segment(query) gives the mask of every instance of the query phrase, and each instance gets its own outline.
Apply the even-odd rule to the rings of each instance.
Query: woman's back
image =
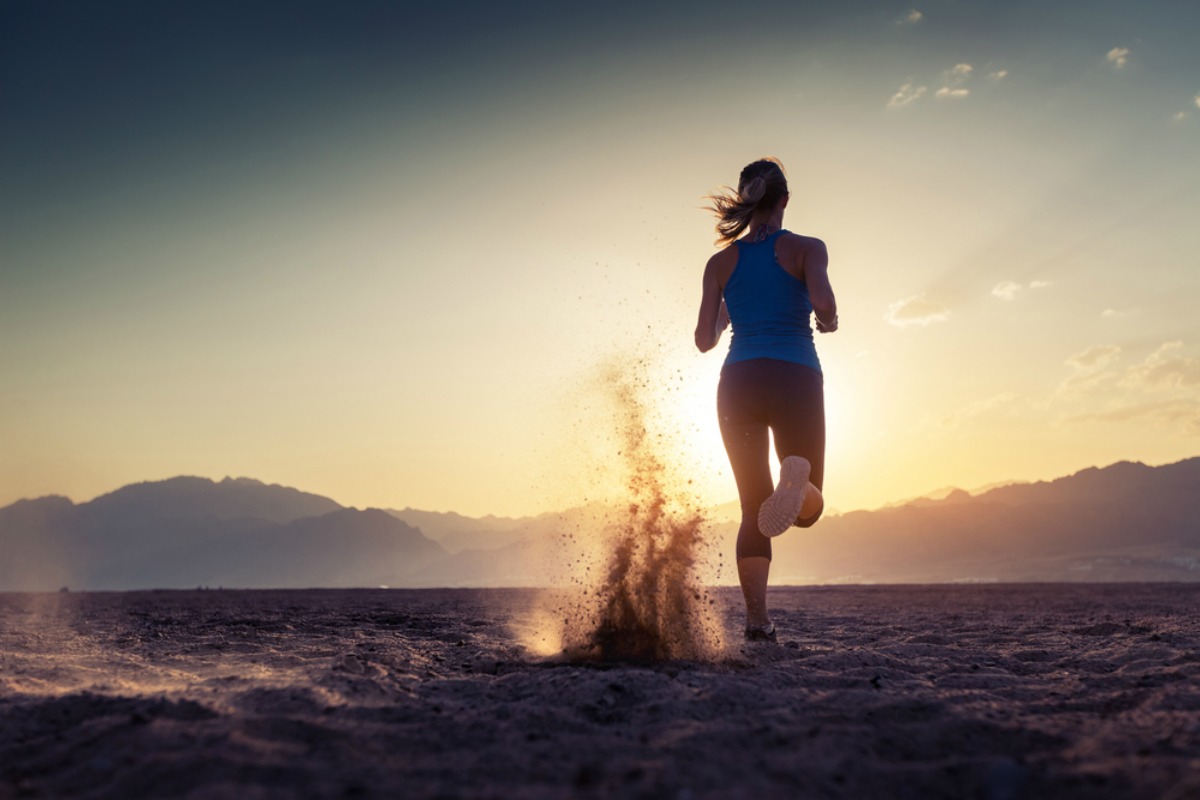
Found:
[[[736,263],[724,286],[723,294],[733,329],[731,345],[725,364],[757,358],[769,358],[801,364],[820,371],[810,323],[812,308],[806,283],[781,264],[778,256],[779,250],[792,250],[790,240],[801,238],[780,229],[760,242],[741,240],[734,243],[737,254]]]

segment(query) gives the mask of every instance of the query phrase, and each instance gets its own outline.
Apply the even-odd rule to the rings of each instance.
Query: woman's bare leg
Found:
[[[770,623],[766,602],[766,595],[771,559],[753,556],[739,559],[737,563],[739,578],[747,610],[747,626],[764,626]],[[809,482],[799,517],[808,518],[818,513],[823,507],[823,497],[819,489]]]
[[[801,510],[798,515],[798,519],[809,519],[819,512],[823,507],[824,503],[822,494],[819,488],[810,482],[808,482]]]
[[[739,578],[747,609],[747,626],[765,626],[770,622],[766,604],[766,593],[771,559],[759,556],[740,558],[737,562]]]

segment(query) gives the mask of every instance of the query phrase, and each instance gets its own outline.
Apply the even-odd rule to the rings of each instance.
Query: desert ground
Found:
[[[710,660],[645,662],[574,660],[527,645],[548,603],[536,590],[354,590],[0,594],[0,798],[533,798],[572,797],[693,798],[1200,798],[1200,586],[1180,584],[1052,585],[892,586],[781,588],[771,590],[780,643],[745,643],[740,637],[740,598],[735,589],[712,590],[726,643]]]

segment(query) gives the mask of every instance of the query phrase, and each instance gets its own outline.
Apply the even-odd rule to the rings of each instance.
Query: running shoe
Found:
[[[766,625],[754,626],[747,626],[744,633],[746,641],[759,642],[777,642],[777,631],[773,623],[767,623]]]
[[[772,495],[761,505],[758,516],[759,531],[765,536],[774,537],[786,532],[795,522],[803,505],[811,470],[810,461],[800,456],[787,456],[782,463],[779,483]]]

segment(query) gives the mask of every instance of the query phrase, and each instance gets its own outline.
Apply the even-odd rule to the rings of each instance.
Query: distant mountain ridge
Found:
[[[197,477],[182,476],[160,481],[131,484],[81,505],[93,509],[107,521],[130,519],[134,520],[209,517],[226,520],[248,517],[283,523],[306,517],[318,516],[342,509],[342,505],[328,498],[275,484],[268,484],[249,478],[225,478],[219,482]]]
[[[513,518],[495,517],[473,518],[452,512],[433,512],[407,508],[401,510],[385,509],[388,513],[414,527],[418,528],[428,537],[436,541],[452,553],[469,549],[502,547],[518,541],[527,535],[529,526],[534,523],[537,517]]]
[[[130,485],[79,505],[60,495],[20,501],[0,509],[0,590],[230,587],[542,585],[563,577],[556,561],[567,544],[594,539],[604,509],[583,508],[525,518],[472,518],[453,513],[349,508],[322,496],[246,478],[207,479],[187,476]],[[1050,481],[1002,485],[974,496],[961,490],[913,500],[902,506],[831,516],[810,530],[793,529],[773,542],[772,583],[1120,580],[1200,580],[1200,457],[1158,467],[1125,461]],[[738,531],[727,505],[715,510],[710,530],[727,556]]]
[[[1097,580],[1200,580],[1200,457],[1158,467],[1125,461],[1103,468],[1091,468],[1051,481],[1005,485],[974,496],[955,493],[940,501],[921,501],[900,507],[833,517],[794,537],[796,530],[779,539],[771,572],[784,582],[809,583],[848,582],[1048,581]]]

